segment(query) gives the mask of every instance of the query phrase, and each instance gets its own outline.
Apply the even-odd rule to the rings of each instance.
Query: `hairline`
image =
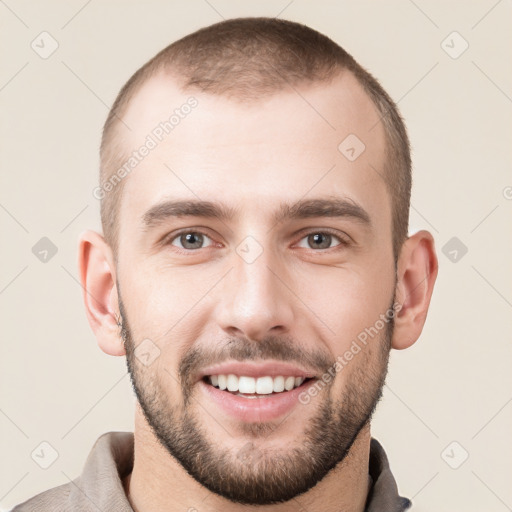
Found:
[[[410,176],[408,191],[401,190],[404,170],[403,148],[396,148],[396,137],[405,138],[400,142],[407,144],[407,151],[405,155],[408,159],[408,173],[410,173],[410,154],[408,150],[408,140],[406,133],[399,133],[405,127],[395,104],[378,82],[376,91],[372,82],[365,81],[364,70],[356,61],[355,65],[350,62],[345,64],[338,62],[322,75],[300,79],[295,85],[309,84],[318,85],[329,83],[335,78],[347,72],[351,74],[373,106],[379,118],[378,124],[382,123],[385,141],[381,175],[384,179],[390,200],[393,254],[396,262],[401,245],[407,237],[407,225],[404,232],[402,224],[397,214],[398,204],[403,196],[407,194],[407,214],[404,221],[408,223],[410,200]],[[114,159],[110,153],[107,163],[102,156],[110,151],[112,145],[119,144],[118,129],[121,123],[119,119],[126,114],[130,106],[146,85],[160,75],[168,76],[185,93],[197,91],[196,86],[184,86],[184,80],[180,80],[177,70],[172,68],[172,62],[165,62],[158,59],[160,52],[135,73],[133,83],[128,82],[121,91],[105,124],[101,148],[101,165],[114,169],[107,172],[109,179],[114,173],[121,158],[118,154]],[[119,223],[112,218],[119,214],[125,179],[117,185],[112,198],[109,218],[110,222],[109,244],[115,256],[119,246]],[[222,92],[200,91],[204,94],[227,97],[232,102],[257,104],[259,99],[245,98],[235,89],[234,93],[228,94]],[[284,84],[262,95],[260,99],[266,99],[286,89]],[[393,186],[393,178],[397,176],[400,190]],[[394,116],[394,120],[387,119],[390,113]]]

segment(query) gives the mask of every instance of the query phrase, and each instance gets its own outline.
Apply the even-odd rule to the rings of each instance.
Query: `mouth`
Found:
[[[288,415],[297,407],[302,407],[300,397],[318,379],[315,373],[288,363],[276,361],[264,361],[260,362],[248,361],[231,361],[205,368],[198,376],[199,388],[203,396],[205,407],[210,410],[209,414],[247,423],[257,423],[273,421]]]
[[[226,391],[240,397],[251,399],[265,398],[274,395],[286,393],[300,387],[309,381],[313,380],[313,377],[297,376],[282,376],[284,375],[254,377],[250,376],[230,374],[205,375],[202,380],[207,384],[222,391]]]

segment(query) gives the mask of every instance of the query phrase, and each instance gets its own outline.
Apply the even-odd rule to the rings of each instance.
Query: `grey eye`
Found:
[[[203,248],[205,241],[211,242],[211,239],[202,233],[192,231],[183,233],[174,238],[171,244],[179,247],[186,250],[193,250]],[[208,246],[212,244],[210,243]]]
[[[304,247],[314,249],[327,249],[340,244],[332,245],[333,240],[336,239],[341,243],[340,239],[336,236],[332,235],[328,233],[320,232],[311,233],[303,238],[299,244],[300,247]],[[307,245],[302,244],[304,240]]]
[[[313,234],[308,236],[308,241],[309,245],[313,248],[318,248],[322,249],[331,247],[332,236],[328,234],[319,233]]]

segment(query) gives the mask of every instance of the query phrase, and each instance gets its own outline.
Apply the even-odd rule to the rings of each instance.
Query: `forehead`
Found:
[[[255,102],[246,102],[192,90],[184,91],[169,77],[161,75],[150,79],[132,100],[122,120],[132,129],[121,129],[118,135],[128,157],[145,145],[152,148],[136,164],[125,179],[120,218],[136,222],[148,208],[166,198],[217,200],[246,212],[261,216],[266,214],[262,206],[275,207],[282,201],[293,202],[301,197],[330,194],[349,198],[381,212],[385,219],[389,212],[389,202],[382,177],[385,151],[385,139],[378,112],[352,74],[345,72],[328,83],[295,85]]]

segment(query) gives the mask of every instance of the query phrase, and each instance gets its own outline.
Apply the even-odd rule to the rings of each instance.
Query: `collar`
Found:
[[[47,509],[59,510],[63,512],[78,510],[85,512],[101,510],[114,510],[118,512],[133,512],[124,489],[123,480],[132,471],[134,460],[134,434],[130,432],[109,432],[100,436],[95,443],[86,461],[81,475],[71,482],[44,492],[15,507],[11,512],[34,512]],[[402,512],[408,509],[412,504],[410,500],[399,496],[396,483],[390,469],[388,459],[383,448],[377,440],[372,437],[370,447],[369,470],[369,490],[364,512]]]

